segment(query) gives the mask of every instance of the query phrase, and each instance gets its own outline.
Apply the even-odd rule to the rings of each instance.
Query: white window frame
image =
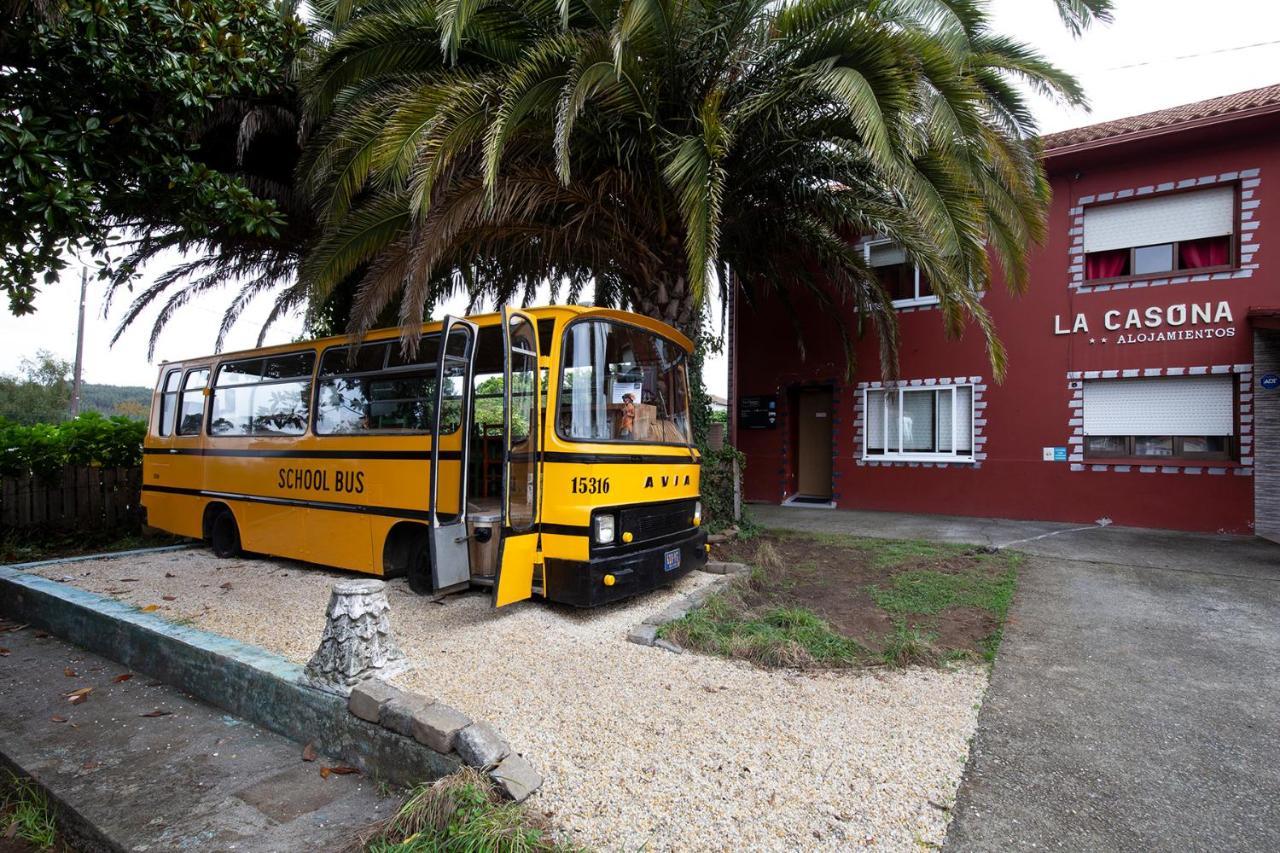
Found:
[[[974,410],[976,391],[973,383],[940,383],[926,386],[914,385],[863,389],[864,437],[862,444],[862,459],[868,461],[975,463],[976,431],[974,423]],[[905,392],[938,391],[952,389],[952,431],[951,452],[920,452],[902,451],[902,445],[904,432],[900,421],[903,410],[903,396]],[[881,398],[882,414],[881,418],[882,440],[886,452],[870,454],[870,397],[871,393],[884,394]],[[958,422],[958,389],[969,388],[969,451],[956,451],[958,444],[956,430]],[[888,414],[887,401],[892,393],[897,393],[898,431],[898,450],[894,453],[888,449]]]
[[[903,308],[938,304],[938,298],[934,293],[924,296],[920,295],[921,274],[918,266],[912,265],[914,273],[914,291],[916,296],[912,298],[892,300],[892,305],[896,308]],[[889,246],[897,246],[896,242],[886,238],[878,238],[865,241],[862,245],[864,260],[869,267],[871,263],[871,251],[872,247]]]

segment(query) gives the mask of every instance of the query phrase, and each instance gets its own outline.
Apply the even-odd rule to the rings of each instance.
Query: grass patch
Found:
[[[747,563],[751,570],[689,615],[659,628],[658,635],[693,650],[748,660],[760,665],[805,668],[881,665],[896,667],[994,659],[1016,584],[1019,556],[1006,552],[990,553],[964,545],[908,540],[872,539],[838,534],[769,531],[752,540],[739,540],[715,546],[717,559]]]
[[[941,662],[945,655],[936,647],[937,634],[923,632],[917,625],[909,625],[900,619],[886,639],[881,650],[881,656],[885,664],[892,667],[903,667],[913,665],[933,666]]]
[[[901,571],[893,576],[888,586],[871,586],[869,591],[874,601],[887,611],[897,614],[933,615],[949,608],[962,606],[977,607],[1002,616],[1007,612],[1016,582],[1016,569],[1011,566],[998,576],[979,573],[947,573],[926,569]]]
[[[870,652],[859,643],[839,634],[823,619],[808,609],[796,607],[773,608],[757,616],[747,615],[734,593],[723,593],[709,599],[704,606],[677,620],[659,627],[658,636],[684,646],[735,658],[745,659],[766,666],[807,668],[855,665],[870,658]]]
[[[555,841],[548,828],[519,805],[501,798],[488,778],[472,768],[464,768],[429,785],[420,785],[412,791],[396,814],[357,841],[353,848],[371,853],[560,853],[572,850]]]
[[[932,616],[954,608],[970,608],[987,612],[994,618],[995,628],[978,641],[982,659],[993,661],[1003,635],[1003,627],[1016,586],[1017,570],[1021,557],[1015,554],[979,555],[978,560],[998,560],[1003,570],[995,573],[977,572],[955,573],[924,569],[905,570],[894,574],[888,585],[867,587],[871,598],[884,610],[900,618],[899,625],[906,625],[903,617]]]
[[[30,780],[9,773],[6,779],[0,783],[0,835],[18,838],[30,845],[42,850],[52,849],[58,842],[58,833],[53,811],[45,793]]]

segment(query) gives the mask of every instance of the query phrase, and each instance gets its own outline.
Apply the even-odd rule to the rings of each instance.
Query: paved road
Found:
[[[1248,538],[1176,534],[1130,529],[831,511],[760,508],[767,526],[1007,545],[1029,553],[979,724],[946,846],[953,851],[1090,850],[1280,850],[1280,546]]]

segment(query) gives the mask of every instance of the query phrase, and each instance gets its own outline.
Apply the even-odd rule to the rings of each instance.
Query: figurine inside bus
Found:
[[[636,415],[636,407],[634,401],[634,395],[630,393],[625,393],[622,398],[623,403],[619,425],[619,437],[623,439],[632,439],[633,435]]]

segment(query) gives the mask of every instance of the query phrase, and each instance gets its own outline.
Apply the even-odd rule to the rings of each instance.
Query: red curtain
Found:
[[[1180,269],[1195,269],[1225,266],[1229,263],[1229,237],[1223,236],[1183,242],[1179,244],[1180,264]]]
[[[1117,277],[1126,274],[1129,258],[1129,249],[1120,249],[1118,250],[1096,252],[1086,255],[1086,273],[1085,277],[1087,281]]]

